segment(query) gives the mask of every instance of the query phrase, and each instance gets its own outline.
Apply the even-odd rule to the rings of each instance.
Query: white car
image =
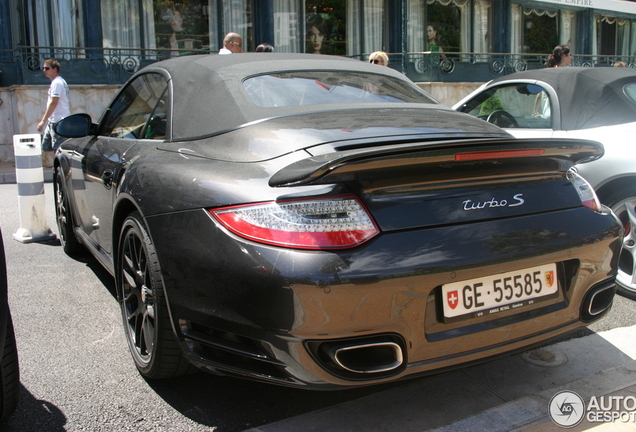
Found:
[[[523,138],[581,138],[599,141],[604,145],[605,153],[602,158],[588,163],[577,165],[577,170],[595,189],[601,202],[611,208],[624,224],[625,232],[620,261],[617,282],[619,293],[636,300],[636,210],[636,144],[636,70],[629,68],[597,68],[567,67],[535,70],[507,75],[488,82],[453,106],[455,110],[473,115],[501,127],[516,137]]]

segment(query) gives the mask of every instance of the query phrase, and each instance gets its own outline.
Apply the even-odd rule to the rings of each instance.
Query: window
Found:
[[[296,0],[274,0],[273,4],[274,10],[274,44],[276,52],[282,52],[291,53],[304,51],[304,38],[300,37],[302,31],[300,19],[301,13],[300,2]]]
[[[308,53],[322,54],[343,55],[347,55],[347,8],[345,0],[329,0],[325,1],[305,1],[305,46],[303,52]]]
[[[477,117],[488,121],[498,126],[510,128],[515,127],[521,128],[544,129],[551,127],[551,108],[549,96],[543,88],[534,84],[514,84],[492,88],[481,94],[466,104],[461,111],[465,112]]]
[[[615,17],[595,15],[596,48],[595,54],[604,55],[612,55],[616,54],[617,23],[617,19]]]
[[[522,52],[529,53],[551,53],[558,44],[557,31],[557,17],[558,13],[555,11],[550,11],[524,8],[523,12],[524,16],[523,21],[523,47]]]
[[[424,1],[411,1],[407,3],[407,49],[411,52],[467,52],[471,51],[471,30],[472,20],[470,0],[428,0]],[[491,42],[487,42],[489,35],[489,17],[490,1],[479,1],[474,14],[475,24],[480,30],[484,30],[485,34],[480,35],[479,45],[487,50]]]
[[[304,71],[306,72],[290,72],[258,76],[248,79],[244,83],[244,87],[252,101],[257,105],[263,107],[280,107],[331,104],[370,103],[436,103],[423,92],[415,91],[413,87],[399,80],[384,76],[364,73],[339,73],[338,71],[322,72]]]
[[[474,24],[473,51],[477,53],[490,53],[493,49],[492,26],[492,2],[485,0],[477,0],[474,4]]]
[[[209,19],[210,15],[210,5],[201,1],[176,1],[154,0],[154,22],[156,47],[160,49],[170,49],[171,55],[188,54],[192,51],[210,47]]]
[[[165,139],[167,123],[167,111],[168,103],[167,81],[161,75],[148,73],[140,76],[129,84],[110,105],[110,112],[103,127],[101,134],[109,137],[136,139]]]
[[[631,48],[630,43],[633,39],[631,32],[634,28],[630,20],[607,16],[595,15],[595,25],[594,29],[595,35],[594,54],[600,55],[617,56],[625,56],[630,55]]]
[[[386,35],[384,17],[384,0],[347,0],[347,55],[355,55],[364,53],[369,54],[375,51],[385,50],[385,45],[384,36]]]
[[[134,49],[155,47],[155,31],[153,18],[152,14],[153,8],[152,0],[101,0],[103,46],[106,48],[130,48]],[[130,54],[127,50],[120,53]],[[113,53],[114,56],[119,53]]]
[[[33,1],[24,1],[21,5],[21,14],[25,16],[28,22],[21,38],[23,45],[30,46],[70,48],[84,47],[83,22],[82,0],[59,0],[52,2],[45,0],[35,0]]]

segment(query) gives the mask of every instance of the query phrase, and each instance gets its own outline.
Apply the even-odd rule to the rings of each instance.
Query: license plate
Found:
[[[558,289],[556,278],[556,265],[552,263],[544,265],[486,277],[451,283],[442,286],[444,317],[451,318],[473,313],[484,312],[478,315],[494,313],[512,309],[534,303],[534,299],[556,293]]]

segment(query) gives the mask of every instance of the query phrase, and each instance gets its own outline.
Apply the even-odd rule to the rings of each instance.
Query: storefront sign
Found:
[[[636,13],[636,3],[622,0],[536,0],[541,2],[548,3],[560,6],[573,6],[608,11],[628,13],[632,14]]]

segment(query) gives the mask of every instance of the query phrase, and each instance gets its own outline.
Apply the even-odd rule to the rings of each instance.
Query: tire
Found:
[[[72,256],[80,254],[84,252],[84,247],[78,240],[74,232],[72,215],[69,204],[68,196],[64,182],[64,176],[59,167],[55,168],[54,183],[54,191],[56,218],[58,229],[58,233],[60,241],[66,254]]]
[[[2,342],[4,346],[2,358],[0,358],[0,421],[4,421],[15,411],[18,402],[19,386],[19,368],[16,341],[11,316],[7,310],[6,334]]]
[[[160,274],[160,268],[156,252],[139,213],[134,212],[125,219],[121,231],[117,256],[116,279],[126,339],[134,361],[140,373],[145,377],[151,379],[160,379],[176,377],[190,372],[193,368],[184,357],[172,329]]]
[[[613,211],[623,224],[624,228],[624,237],[619,260],[619,267],[616,279],[618,293],[628,298],[636,300],[636,196],[631,196],[614,201],[610,206]]]

